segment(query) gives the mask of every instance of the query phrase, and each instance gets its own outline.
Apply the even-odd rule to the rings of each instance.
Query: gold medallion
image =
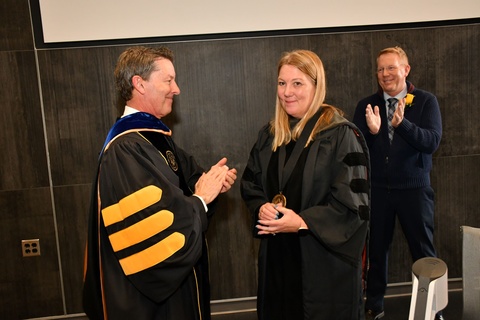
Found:
[[[173,171],[177,171],[178,169],[178,165],[176,161],[175,156],[172,151],[168,150],[167,152],[166,150],[166,157],[170,167],[171,167]]]
[[[286,198],[281,192],[273,197],[272,202],[274,204],[280,204],[284,207],[286,207]]]

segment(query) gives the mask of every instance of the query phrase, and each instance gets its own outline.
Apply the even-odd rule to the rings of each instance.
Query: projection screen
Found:
[[[389,3],[384,0],[333,0],[329,1],[315,0],[243,0],[237,1],[223,0],[45,0],[38,0],[44,39],[44,43],[104,40],[214,34],[282,30],[291,30],[317,28],[376,25],[478,18],[480,14],[480,0],[405,0]]]

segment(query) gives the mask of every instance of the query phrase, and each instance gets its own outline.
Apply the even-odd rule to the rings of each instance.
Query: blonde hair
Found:
[[[275,116],[270,122],[270,130],[274,138],[272,144],[272,150],[274,151],[282,145],[286,145],[292,140],[296,141],[299,137],[305,127],[306,123],[322,108],[322,113],[307,141],[306,146],[310,143],[323,126],[330,124],[335,112],[343,116],[343,112],[335,107],[324,103],[326,95],[326,83],[324,67],[322,62],[318,55],[311,51],[307,50],[294,50],[283,54],[278,63],[277,74],[279,74],[282,66],[287,65],[294,66],[311,79],[315,86],[315,93],[311,104],[306,113],[295,126],[291,130],[289,122],[289,116],[282,105],[278,95],[276,99]]]
[[[409,64],[408,59],[408,57],[404,50],[400,47],[398,46],[394,46],[396,47],[391,47],[385,48],[380,51],[377,56],[377,65],[379,57],[385,54],[394,53],[392,54],[397,54],[400,60],[403,64],[407,65]]]

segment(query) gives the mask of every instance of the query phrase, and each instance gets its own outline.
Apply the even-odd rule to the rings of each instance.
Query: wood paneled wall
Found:
[[[432,181],[436,194],[435,236],[438,254],[448,265],[450,278],[461,278],[461,225],[480,226],[478,186],[480,179],[480,109],[477,105],[480,93],[480,23],[439,27],[290,36],[163,43],[176,52],[175,64],[181,95],[176,98],[173,113],[163,120],[172,128],[175,141],[196,156],[206,169],[223,156],[242,174],[251,148],[259,129],[273,114],[276,85],[276,63],[283,51],[304,48],[317,52],[325,64],[328,87],[326,101],[342,108],[350,120],[358,100],[376,91],[377,85],[374,77],[375,57],[379,49],[400,44],[408,53],[412,68],[409,78],[415,85],[436,94],[442,110],[444,133],[440,148],[435,154]],[[27,0],[5,0],[5,10],[0,11],[0,91],[3,107],[0,118],[1,134],[0,235],[3,257],[0,269],[0,319],[16,319],[82,313],[81,296],[83,257],[91,185],[98,153],[108,130],[118,114],[118,101],[113,82],[113,70],[117,57],[128,46],[106,46],[35,50]],[[208,230],[211,264],[212,299],[217,300],[256,295],[256,259],[258,242],[251,237],[251,218],[242,201],[238,183],[228,194],[222,195],[217,212]],[[390,282],[411,282],[411,259],[403,236],[397,227],[390,259]],[[42,256],[21,258],[21,239],[40,238]]]

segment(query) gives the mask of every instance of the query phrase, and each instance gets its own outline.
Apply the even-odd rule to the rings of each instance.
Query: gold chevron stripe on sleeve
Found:
[[[102,216],[106,227],[115,223],[119,222],[141,210],[146,208],[160,200],[162,196],[162,190],[156,186],[151,185],[143,188],[127,196],[122,199],[117,203],[110,206],[102,210]]]
[[[115,252],[119,251],[126,248],[141,242],[171,226],[174,219],[173,212],[166,210],[161,210],[153,215],[144,219],[129,227],[119,231],[109,236],[110,241]]]
[[[153,246],[152,246],[142,251],[120,260],[119,261],[124,272],[128,276],[147,269],[167,259],[184,246],[185,242],[185,235],[175,232]]]

